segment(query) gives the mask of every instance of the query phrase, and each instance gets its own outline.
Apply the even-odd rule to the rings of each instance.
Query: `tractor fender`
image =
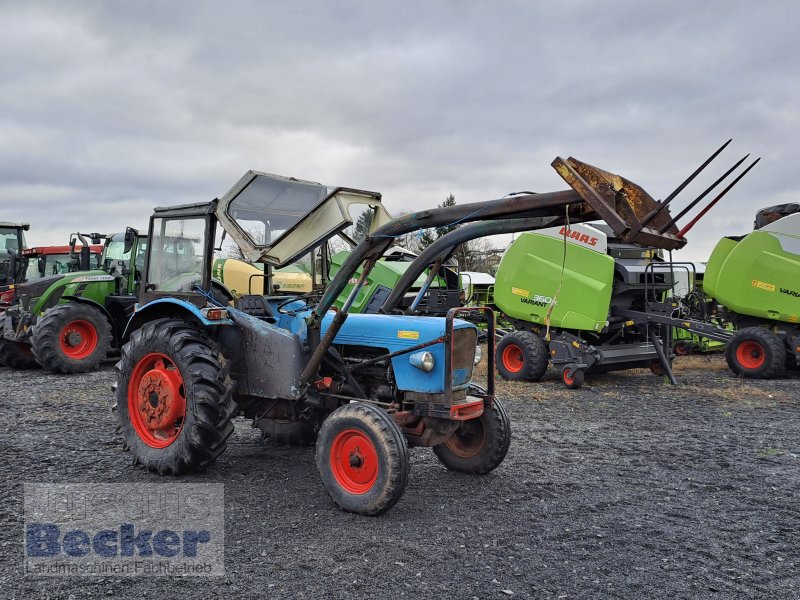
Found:
[[[138,329],[148,322],[163,318],[175,318],[200,324],[205,327],[233,325],[233,321],[228,318],[217,320],[209,320],[202,314],[201,309],[189,302],[178,298],[161,298],[150,302],[142,306],[137,305],[134,313],[129,320],[124,331],[121,342],[123,344],[127,342],[132,332]]]
[[[59,304],[64,303],[64,301],[72,302],[91,306],[99,310],[105,317],[112,329],[113,339],[118,341],[119,337],[119,332],[115,326],[114,321],[109,311],[101,304],[93,300],[83,297],[68,295],[64,296],[61,296]]]

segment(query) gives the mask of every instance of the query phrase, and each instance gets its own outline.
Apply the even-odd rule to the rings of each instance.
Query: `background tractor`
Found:
[[[18,259],[19,254],[26,246],[24,232],[29,230],[29,224],[23,223],[0,222],[0,322],[6,307],[13,301],[14,293],[13,287],[19,274]],[[0,344],[0,366],[7,364],[6,354]]]
[[[494,396],[494,372],[490,371],[486,390],[471,381],[477,350],[477,326],[457,317],[488,312],[489,340],[494,340],[494,319],[489,308],[444,308],[443,316],[418,316],[412,313],[437,307],[449,290],[435,288],[434,282],[447,279],[446,258],[430,255],[456,235],[479,236],[536,228],[566,219],[576,222],[602,218],[612,222],[626,241],[640,241],[671,249],[684,245],[673,226],[662,233],[637,221],[660,206],[636,185],[573,159],[555,159],[554,167],[574,189],[546,194],[520,194],[492,201],[421,211],[392,221],[381,205],[379,194],[249,171],[225,196],[208,204],[157,209],[151,218],[146,265],[137,309],[128,325],[117,371],[115,406],[126,443],[136,462],[162,475],[202,470],[224,451],[234,415],[241,414],[258,425],[263,419],[304,423],[317,433],[316,457],[321,479],[330,497],[343,509],[367,515],[380,514],[397,502],[405,489],[409,467],[408,445],[429,446],[448,469],[475,474],[487,473],[502,463],[510,442],[509,422],[501,403]],[[312,294],[292,298],[249,294],[235,300],[233,308],[214,299],[211,287],[214,241],[218,224],[236,244],[245,260],[281,268],[354,224],[357,208],[370,210],[369,233],[342,261],[328,285]],[[474,222],[446,235],[409,263],[381,304],[375,299],[376,312],[350,313],[379,263],[397,238],[417,229]],[[182,238],[204,240],[177,261],[169,248]],[[409,304],[407,292],[422,276],[423,282]],[[669,214],[662,211],[657,224],[663,225]],[[494,343],[488,343],[489,361],[493,360]],[[462,292],[456,280],[456,298]]]
[[[66,246],[40,246],[24,249],[20,254],[20,261],[24,267],[24,277],[21,282],[82,270],[96,270],[102,268],[102,256],[104,247],[100,244],[94,244],[90,246],[90,262],[89,269],[81,269],[79,257],[83,248],[73,245]]]
[[[133,310],[146,246],[146,238],[139,236],[135,229],[129,228],[125,232],[107,236],[99,234],[77,235],[83,244],[77,252],[74,237],[71,242],[70,260],[77,263],[82,270],[46,276],[24,282],[14,288],[14,302],[4,312],[0,354],[8,365],[17,368],[33,368],[39,365],[50,371],[62,373],[77,373],[95,370],[111,349],[117,347],[126,323]],[[104,237],[105,242],[99,268],[91,251]]]
[[[26,223],[22,223],[0,222],[0,293],[8,286],[14,283],[16,269],[14,263],[22,250],[27,247],[24,232],[29,230],[30,226]]]

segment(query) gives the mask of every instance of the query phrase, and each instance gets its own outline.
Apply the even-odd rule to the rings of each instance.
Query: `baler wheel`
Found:
[[[128,449],[132,452],[135,463],[163,475],[200,471],[214,461],[226,448],[226,441],[233,430],[232,418],[235,412],[235,404],[232,399],[234,384],[229,374],[229,366],[205,332],[182,321],[174,319],[158,319],[133,332],[128,343],[122,347],[120,361],[116,364],[117,384],[114,405]]]
[[[583,384],[585,380],[584,369],[577,368],[574,366],[566,366],[561,373],[562,381],[568,389],[579,389]]]
[[[316,450],[316,463],[323,484],[331,499],[345,511],[371,516],[381,514],[393,506],[402,496],[407,485],[410,463],[407,441],[398,425],[383,409],[367,403],[357,402],[338,407],[323,423],[318,436]]]
[[[747,327],[738,331],[726,345],[726,360],[731,370],[740,377],[751,378],[768,379],[777,375],[785,368],[787,351],[785,342],[771,331],[760,327]]]
[[[487,474],[499,466],[503,461],[509,449],[511,434],[509,418],[501,402],[495,398],[490,407],[484,407],[484,412],[480,417],[464,421],[449,439],[443,443],[433,447],[433,451],[442,464],[448,469],[459,472],[477,475]]]
[[[496,368],[503,379],[509,380],[538,381],[543,377],[547,370],[549,358],[548,348],[543,339],[529,331],[515,331],[504,336],[497,345],[496,354]]]
[[[0,339],[0,365],[4,364],[11,368],[19,370],[27,370],[41,367],[33,355],[29,346],[15,341],[10,340]]]

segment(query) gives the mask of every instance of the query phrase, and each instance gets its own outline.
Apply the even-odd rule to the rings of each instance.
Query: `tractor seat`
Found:
[[[234,300],[234,306],[235,308],[249,315],[271,323],[275,322],[274,315],[270,306],[264,296],[255,294],[248,294]]]

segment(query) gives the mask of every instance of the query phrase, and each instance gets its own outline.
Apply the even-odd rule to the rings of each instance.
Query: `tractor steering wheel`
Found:
[[[318,295],[314,293],[310,293],[299,296],[292,297],[281,303],[276,308],[277,312],[281,314],[290,315],[296,314],[300,310],[312,308],[317,304],[313,302],[313,304],[306,302],[304,307],[293,310],[284,310],[285,306],[294,302],[308,300]]]

